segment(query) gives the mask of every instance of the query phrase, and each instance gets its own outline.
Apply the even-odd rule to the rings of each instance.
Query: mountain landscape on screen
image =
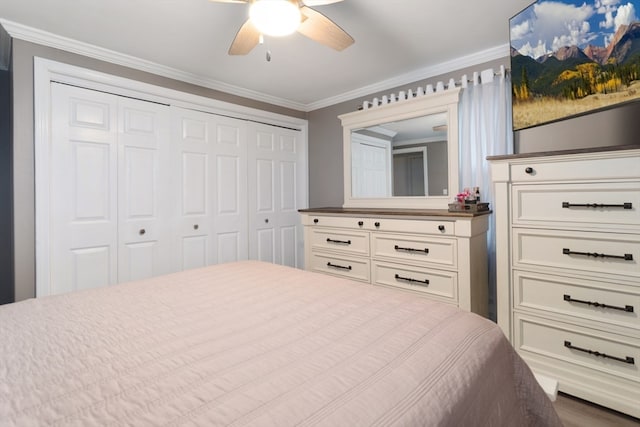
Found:
[[[637,1],[598,0],[589,2],[577,1],[538,1],[510,20],[511,62],[514,130],[521,129],[601,109],[640,98],[640,21],[637,16]]]

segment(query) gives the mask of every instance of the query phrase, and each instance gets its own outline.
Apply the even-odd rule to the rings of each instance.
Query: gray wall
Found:
[[[376,93],[313,111],[308,114],[309,126],[309,207],[342,206],[344,199],[343,160],[343,140],[342,127],[338,115],[356,111],[363,101],[404,90],[410,89],[415,90],[420,85],[424,86],[428,83],[434,84],[439,81],[447,82],[452,77],[458,80],[464,74],[470,75],[475,71],[480,71],[487,68],[499,69],[500,65],[509,66],[509,57],[458,70],[453,70],[445,74],[384,91]],[[449,189],[450,193],[457,190]]]
[[[35,293],[35,193],[34,170],[33,57],[39,57],[49,59],[143,82],[245,106],[299,118],[306,118],[306,113],[252,100],[178,81],[71,53],[19,40],[14,38],[12,51],[13,59],[12,67],[13,109],[13,188],[14,194],[13,213],[15,220],[13,228],[14,236],[13,250],[15,281],[15,297],[17,301],[33,297]]]
[[[458,189],[448,189],[448,172],[447,149],[447,144],[445,140],[440,142],[434,142],[427,144],[427,158],[428,178],[429,176],[428,185],[429,185],[428,194],[441,196],[443,193],[443,189],[447,189],[449,194],[454,194],[454,190],[456,193]]]
[[[13,234],[12,201],[13,196],[12,185],[12,146],[11,142],[12,132],[12,122],[11,77],[10,73],[11,57],[11,38],[0,26],[0,243],[0,292],[0,304],[14,302],[13,254],[12,249]]]
[[[514,132],[515,153],[525,153],[561,150],[579,148],[587,148],[618,145],[635,145],[640,144],[640,102],[633,102],[618,107],[549,124]]]

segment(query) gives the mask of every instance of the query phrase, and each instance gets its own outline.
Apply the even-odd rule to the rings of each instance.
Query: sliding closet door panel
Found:
[[[248,247],[247,236],[246,232],[217,232],[217,245],[218,263],[234,262],[236,261],[248,259],[247,249]]]
[[[256,159],[257,179],[256,185],[257,191],[257,213],[267,215],[276,213],[275,206],[275,187],[276,179],[275,174],[276,162],[268,159]]]
[[[215,213],[214,220],[217,263],[230,262],[248,259],[247,185],[247,161],[246,122],[241,120],[219,116],[212,115],[215,131],[215,168],[216,172],[215,195]]]
[[[175,253],[172,241],[172,219],[175,215],[175,196],[171,190],[171,175],[174,171],[170,149],[170,133],[169,110],[168,106],[133,99],[119,98],[119,134],[118,138],[119,154],[118,186],[119,208],[118,282],[140,279],[176,271]]]
[[[172,107],[172,120],[174,128],[174,141],[176,156],[182,159],[180,174],[182,178],[178,191],[181,195],[180,226],[181,240],[177,246],[181,252],[182,268],[186,269],[224,262],[236,261],[248,258],[247,211],[246,193],[247,189],[246,167],[246,133],[243,121],[195,111]]]
[[[253,149],[250,156],[251,168],[255,173],[252,182],[256,192],[249,196],[254,200],[250,221],[250,227],[253,234],[252,239],[254,244],[250,254],[252,259],[275,263],[281,263],[280,258],[276,256],[279,246],[275,237],[276,230],[278,226],[278,218],[276,210],[276,180],[277,154],[275,143],[277,135],[273,132],[275,128],[267,126],[252,125],[255,130],[254,137],[251,141]]]
[[[301,163],[299,152],[301,143],[300,132],[288,130],[283,130],[279,132],[277,141],[280,152],[278,198],[279,204],[278,208],[280,220],[279,238],[280,244],[280,258],[283,265],[298,267],[302,266],[303,259],[296,242],[302,242],[302,231],[298,209],[302,207],[298,200],[299,192],[297,186],[299,181],[298,177],[299,173],[298,167]]]
[[[213,146],[207,114],[171,107],[173,132],[172,149],[175,158],[179,159],[176,172],[179,178],[176,188],[178,195],[179,206],[178,215],[178,235],[176,245],[180,262],[179,269],[183,270],[201,267],[214,263],[214,255],[213,240],[211,236],[212,196],[212,188],[210,182],[212,173],[210,163],[213,156]]]
[[[279,239],[281,243],[280,248],[280,255],[283,265],[294,267],[300,267],[298,260],[298,256],[296,253],[297,243],[297,239],[300,238],[299,233],[299,229],[294,225],[289,226],[284,226],[280,228],[280,232]]]
[[[276,258],[277,249],[277,240],[274,235],[275,231],[275,227],[266,227],[257,230],[256,235],[255,248],[256,252],[255,259],[262,261],[274,263],[280,263],[278,258]]]
[[[249,249],[251,258],[297,267],[302,267],[302,231],[298,209],[303,207],[304,201],[297,183],[301,181],[300,174],[300,166],[304,160],[300,131],[259,124],[251,124],[248,138],[250,150],[249,155],[250,199],[250,226],[252,247]]]
[[[51,262],[48,294],[55,294],[117,283],[117,98],[111,95],[59,84],[52,84],[52,136],[50,148],[50,197],[51,227],[49,253]]]

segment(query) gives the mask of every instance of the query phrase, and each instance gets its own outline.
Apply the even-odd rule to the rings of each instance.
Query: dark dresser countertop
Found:
[[[331,207],[322,207],[318,208],[299,209],[299,213],[324,214],[359,215],[378,216],[395,216],[418,217],[475,217],[490,214],[492,210],[477,213],[475,212],[451,212],[445,209],[414,209],[374,208],[353,208]]]
[[[563,150],[554,151],[536,152],[507,155],[488,156],[486,160],[503,160],[523,158],[538,157],[564,155],[590,153],[605,152],[627,150],[640,149],[640,145],[620,145],[618,146],[612,146],[588,148],[579,149]]]

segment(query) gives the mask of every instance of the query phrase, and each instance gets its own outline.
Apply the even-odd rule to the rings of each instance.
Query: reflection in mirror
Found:
[[[435,114],[382,124],[353,130],[351,136],[351,168],[352,196],[360,198],[375,198],[395,196],[448,196],[447,123],[447,112]]]

